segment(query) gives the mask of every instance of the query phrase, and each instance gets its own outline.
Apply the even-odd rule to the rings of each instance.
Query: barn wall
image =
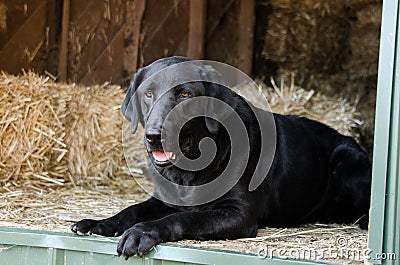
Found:
[[[37,72],[48,74],[61,81],[82,83],[86,85],[106,82],[127,85],[136,69],[161,57],[178,55],[217,60],[241,67],[242,61],[251,62],[253,56],[237,49],[241,37],[252,44],[252,35],[242,32],[238,23],[239,19],[251,19],[248,14],[243,17],[240,13],[240,4],[242,0],[218,1],[186,0],[133,0],[129,1],[117,0],[89,0],[85,1],[75,0],[2,0],[0,4],[0,34],[0,69],[16,74],[23,69],[33,69]],[[196,8],[204,4],[204,17],[198,15]],[[204,32],[199,35],[195,32],[202,29],[204,24]],[[191,29],[195,33],[190,35]],[[250,72],[249,66],[245,70]]]
[[[31,0],[27,1],[21,0],[16,0],[12,1],[0,1],[0,68],[8,71],[8,72],[17,74],[23,69],[33,68],[40,72],[48,71],[55,73],[54,55],[57,51],[57,47],[55,43],[58,29],[58,25],[55,18],[60,9],[56,2],[52,0]]]
[[[185,56],[187,49],[189,26],[189,14],[190,2],[186,1],[166,0],[162,1],[154,0],[148,0],[146,3],[146,9],[144,13],[140,38],[139,61],[140,66],[146,65],[157,59],[168,56],[177,55]]]
[[[68,35],[68,63],[67,76],[70,81],[88,84],[108,82],[117,83],[123,79],[123,57],[124,29],[126,18],[127,1],[117,0],[108,0],[110,1],[96,0],[85,1],[77,0],[71,0],[70,5],[70,21]]]

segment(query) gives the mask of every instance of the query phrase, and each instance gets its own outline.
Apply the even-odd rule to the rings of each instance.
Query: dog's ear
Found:
[[[131,122],[131,133],[135,133],[137,129],[139,121],[143,122],[143,115],[141,111],[140,104],[138,96],[136,92],[139,86],[142,82],[144,71],[143,69],[139,69],[135,74],[133,80],[130,85],[125,98],[122,104],[121,111],[122,115],[129,121]]]
[[[205,96],[218,99],[229,105],[233,109],[235,109],[237,105],[237,99],[234,94],[229,88],[224,85],[224,81],[221,75],[212,67],[208,65],[204,65],[201,74],[204,81],[205,91]],[[217,114],[220,119],[223,119],[229,116],[230,114],[218,107],[219,104],[215,104],[215,101],[211,101],[205,105],[206,112]],[[212,118],[206,116],[205,119],[206,126],[210,133],[215,134],[219,131],[219,122]]]

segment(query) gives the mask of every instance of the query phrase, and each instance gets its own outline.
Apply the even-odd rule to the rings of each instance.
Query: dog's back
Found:
[[[277,149],[272,168],[263,184],[258,190],[258,197],[266,197],[259,207],[259,221],[261,225],[278,226],[293,226],[301,223],[314,221],[345,222],[354,222],[360,218],[365,218],[360,221],[361,228],[366,228],[368,221],[368,216],[371,170],[371,165],[367,155],[352,138],[342,135],[333,129],[321,123],[305,118],[292,115],[284,115],[274,114],[277,132]]]

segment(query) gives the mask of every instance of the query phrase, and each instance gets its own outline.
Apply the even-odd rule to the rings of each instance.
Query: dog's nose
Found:
[[[153,143],[154,141],[161,140],[161,130],[153,128],[149,128],[151,129],[147,129],[145,135],[146,139],[149,143]]]

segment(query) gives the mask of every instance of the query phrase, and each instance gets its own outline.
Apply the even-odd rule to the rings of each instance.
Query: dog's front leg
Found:
[[[142,255],[153,248],[158,243],[170,241],[176,241],[182,239],[198,239],[202,240],[215,239],[231,239],[243,237],[254,237],[257,231],[257,227],[256,223],[251,223],[249,216],[231,209],[219,209],[197,212],[181,212],[170,215],[158,220],[138,223],[129,229],[125,231],[119,242],[117,250],[119,255],[123,255],[127,258],[134,255]]]
[[[75,233],[86,235],[95,234],[105,236],[119,236],[126,230],[131,227],[136,223],[141,222],[158,219],[176,212],[174,209],[167,206],[162,202],[152,197],[144,202],[133,205],[123,210],[117,214],[109,218],[100,220],[84,219],[71,226],[71,230]]]

